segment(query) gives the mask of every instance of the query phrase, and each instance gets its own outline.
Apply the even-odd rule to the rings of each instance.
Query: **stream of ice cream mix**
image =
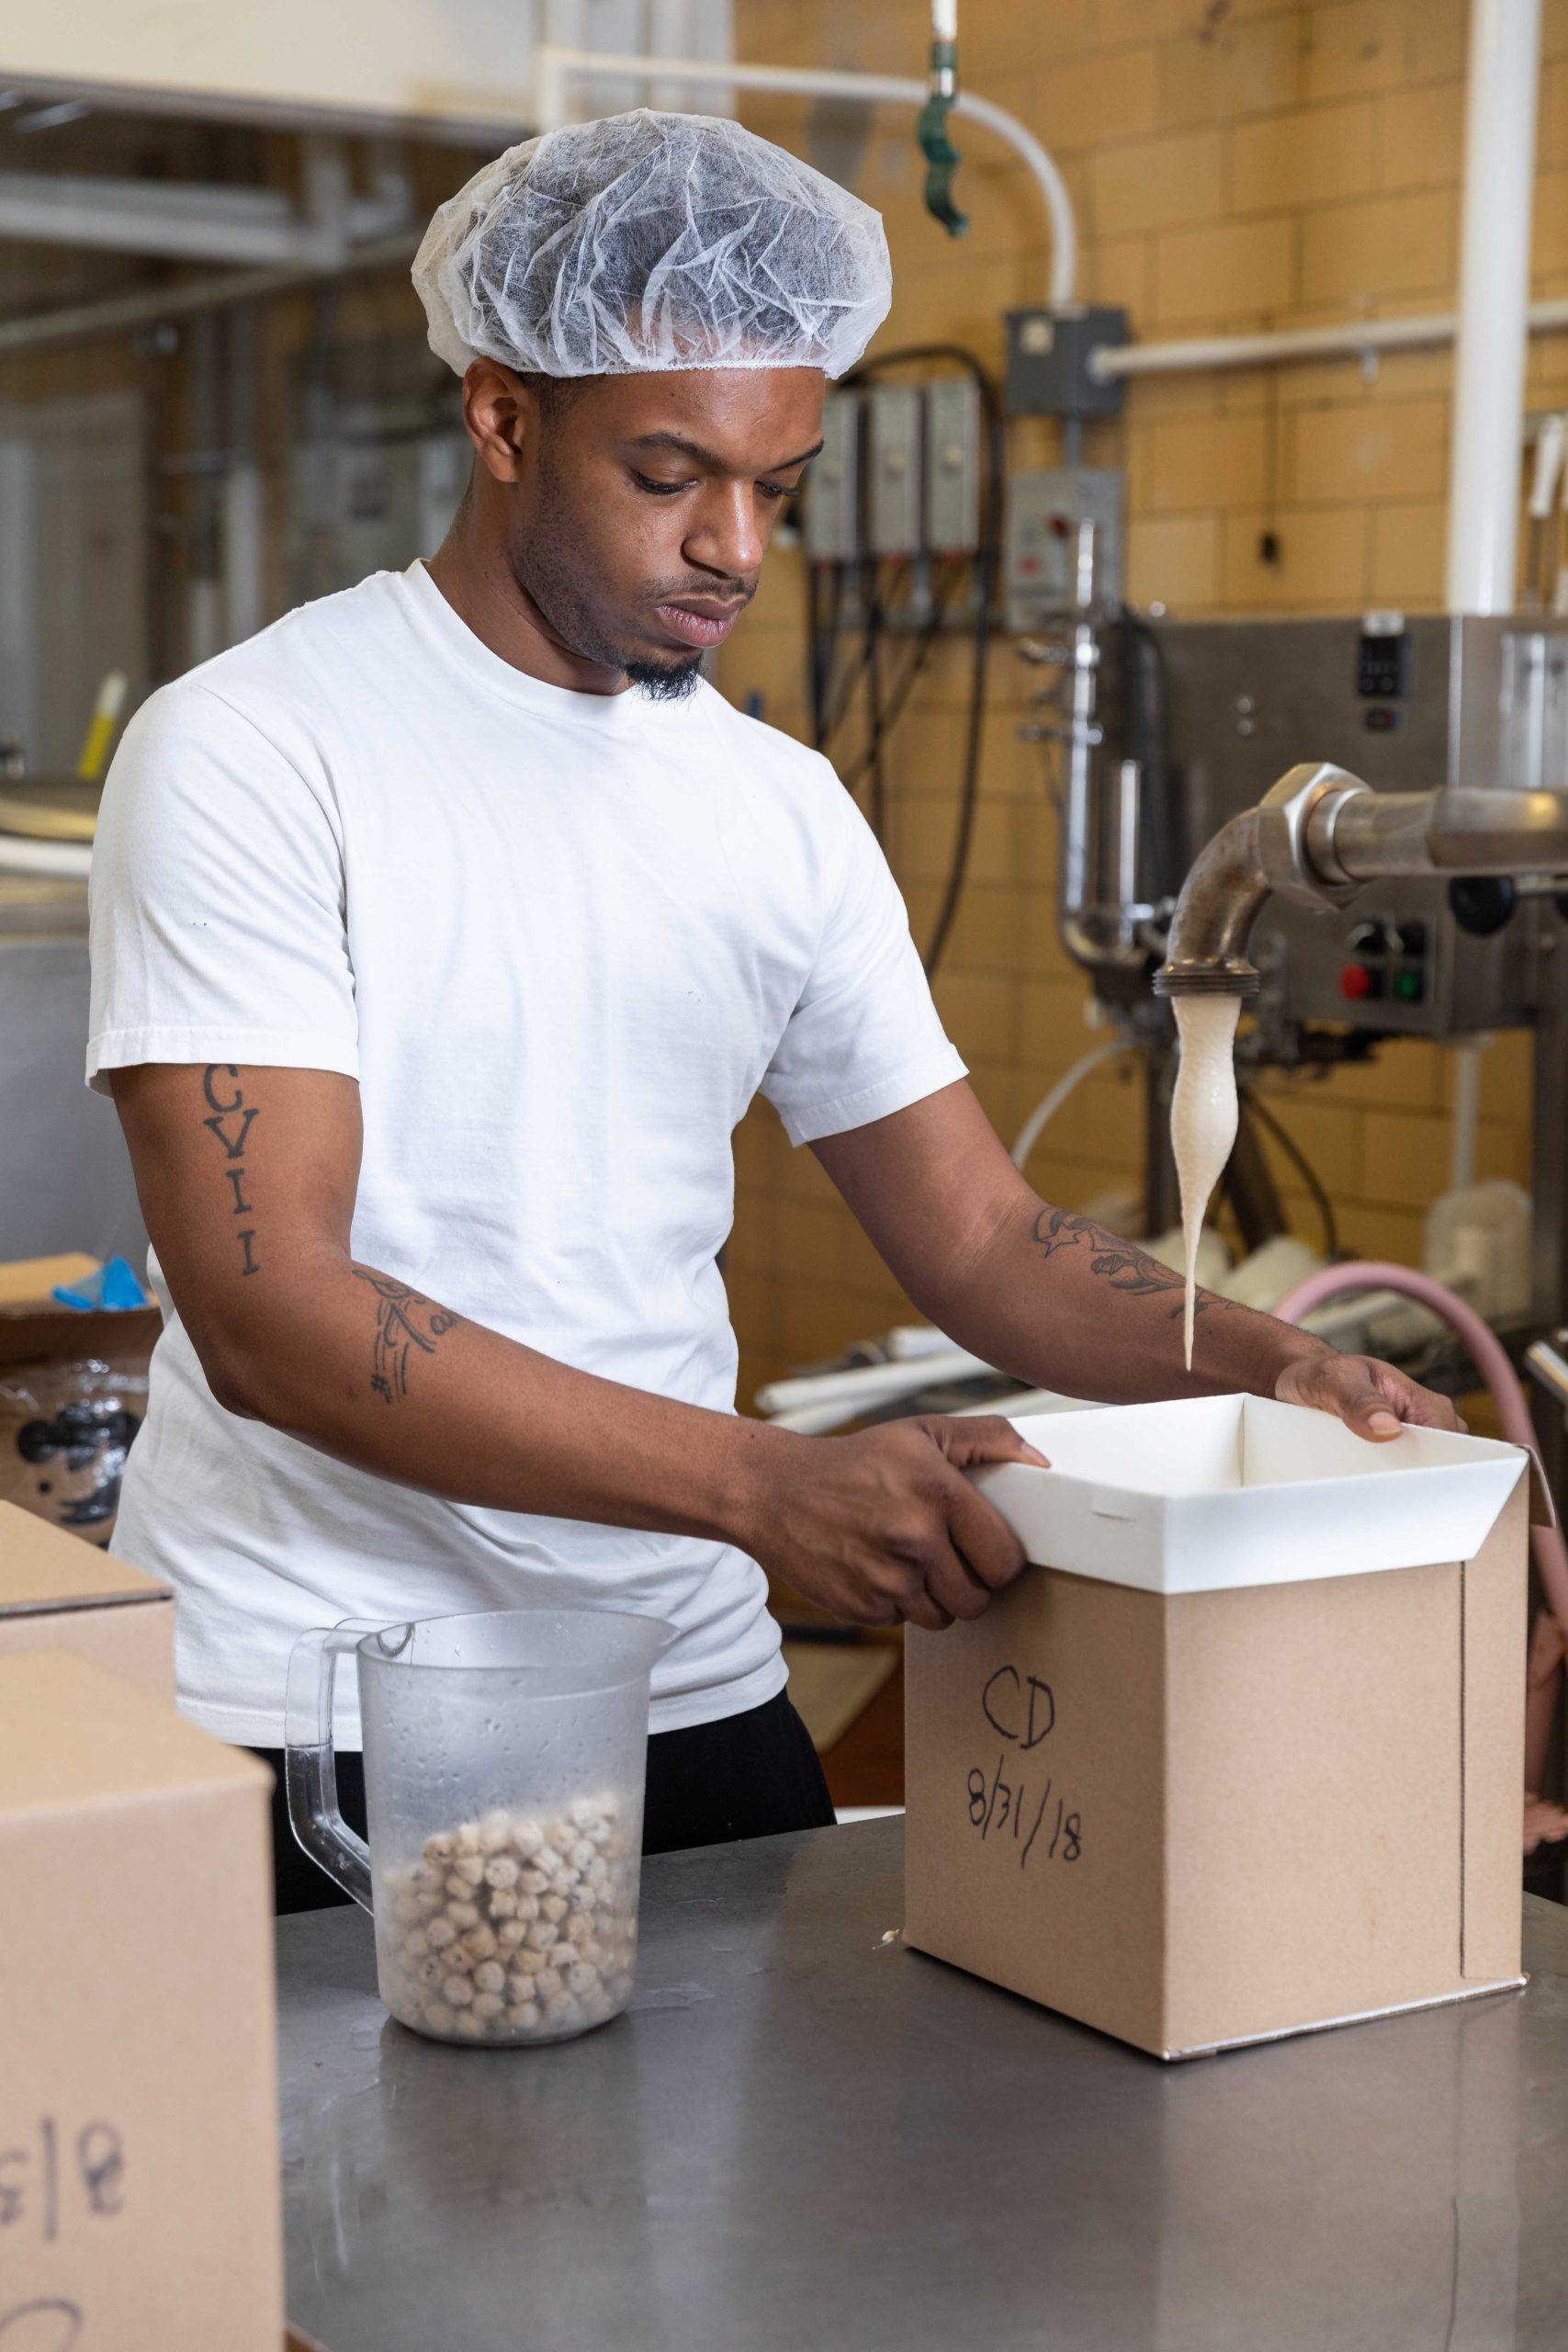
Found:
[[[1196,1298],[1196,1263],[1206,1204],[1232,1151],[1237,1131],[1238,1109],[1233,1054],[1241,1001],[1236,995],[1178,995],[1173,1000],[1179,1046],[1179,1064],[1171,1102],[1171,1138],[1179,1187],[1186,1284],[1184,1330],[1185,1363],[1191,1370]]]

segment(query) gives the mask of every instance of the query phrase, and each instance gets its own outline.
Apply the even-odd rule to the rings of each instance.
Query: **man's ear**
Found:
[[[539,428],[539,409],[536,394],[512,371],[493,360],[480,358],[470,364],[463,378],[463,413],[468,436],[481,463],[495,481],[512,485],[521,479],[526,440]]]

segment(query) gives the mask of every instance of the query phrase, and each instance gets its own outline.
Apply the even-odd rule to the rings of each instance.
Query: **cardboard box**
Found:
[[[10,1312],[21,1307],[37,1307],[49,1301],[55,1287],[81,1282],[95,1274],[100,1261],[84,1252],[66,1252],[44,1257],[0,1261],[0,1312]]]
[[[1526,1620],[1527,1456],[1496,1442],[1416,1430],[1374,1447],[1322,1413],[1233,1396],[1063,1414],[1017,1424],[1054,1466],[1007,1465],[981,1479],[1035,1562],[976,1622],[907,1637],[907,1941],[1168,2059],[1517,1985]]]
[[[12,2321],[22,2344],[124,2346],[126,2352],[276,2352],[284,2334],[267,1773],[254,1758],[212,1738],[131,1685],[69,1655],[48,1653],[0,1659],[0,1878],[6,1891],[0,1942],[0,2341]],[[31,2312],[35,2304],[59,2320],[55,2335]]]
[[[135,1681],[168,1705],[175,1701],[174,1600],[170,1589],[157,1579],[9,1503],[0,1501],[0,1657],[31,1650],[66,1650]]]

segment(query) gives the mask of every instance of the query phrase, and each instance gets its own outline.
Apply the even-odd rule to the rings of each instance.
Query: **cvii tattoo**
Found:
[[[253,1204],[246,1195],[246,1151],[251,1127],[259,1115],[259,1109],[246,1104],[237,1067],[229,1065],[210,1065],[205,1070],[201,1090],[211,1114],[200,1122],[216,1138],[226,1157],[222,1173],[232,1190],[231,1215],[237,1217],[254,1216]],[[248,1226],[235,1232],[243,1254],[242,1275],[249,1275],[260,1271],[254,1250],[255,1227]]]
[[[1047,1260],[1063,1250],[1085,1248],[1090,1252],[1089,1272],[1125,1295],[1172,1296],[1171,1320],[1181,1318],[1186,1287],[1182,1276],[1133,1244],[1115,1236],[1089,1218],[1054,1206],[1042,1209],[1033,1223],[1033,1238]],[[1197,1293],[1195,1312],[1201,1313],[1225,1303],[1201,1287]]]
[[[352,1272],[374,1292],[377,1301],[377,1324],[370,1384],[372,1391],[389,1404],[398,1402],[407,1395],[409,1363],[413,1351],[434,1355],[437,1342],[462,1320],[455,1312],[440,1306],[411,1286],[368,1268],[355,1265]]]

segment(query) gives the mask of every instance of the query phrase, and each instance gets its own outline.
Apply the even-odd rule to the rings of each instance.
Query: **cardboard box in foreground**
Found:
[[[6,1889],[0,1950],[0,2342],[13,2324],[19,2345],[145,2347],[162,2352],[277,2352],[283,2332],[267,1772],[254,1759],[213,1739],[132,1685],[68,1654],[0,1657],[0,1885]]]
[[[35,1649],[66,1650],[124,1676],[172,1706],[175,1699],[174,1600],[170,1589],[155,1578],[9,1502],[0,1501],[0,1658]]]
[[[1472,1996],[1519,1983],[1519,1828],[1522,1789],[1528,1492],[1526,1456],[1496,1442],[1416,1430],[1374,1448],[1318,1412],[1235,1396],[1062,1414],[1017,1424],[1055,1466],[1006,1465],[982,1482],[1036,1563],[976,1622],[907,1638],[907,1942],[1167,2058]]]

